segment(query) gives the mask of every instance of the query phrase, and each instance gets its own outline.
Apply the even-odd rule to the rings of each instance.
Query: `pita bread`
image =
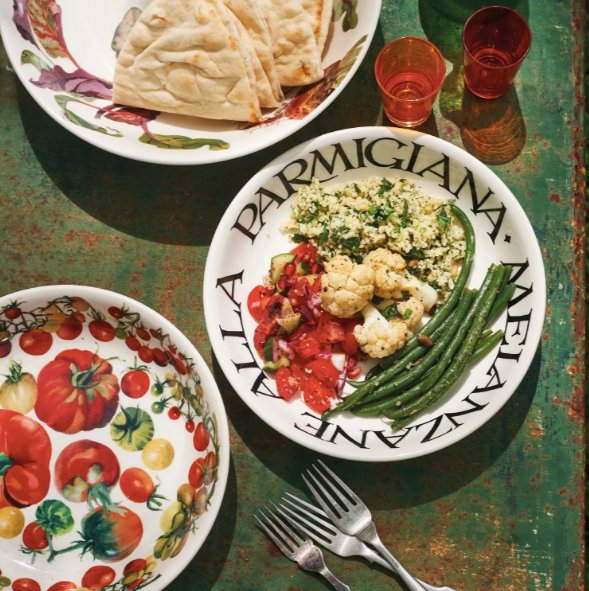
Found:
[[[300,0],[303,8],[309,16],[318,48],[321,54],[323,51],[328,34],[333,8],[333,0]]]
[[[310,84],[319,80],[323,77],[323,71],[320,52],[314,35],[309,14],[303,9],[299,0],[257,0],[262,14],[268,24],[272,41],[273,54],[281,86],[298,86]]]
[[[233,13],[226,8],[222,0],[154,0],[143,12],[131,30],[117,60],[113,82],[113,102],[141,108],[208,118],[257,122],[262,120],[251,50],[244,41]]]
[[[284,98],[274,61],[270,32],[267,24],[260,12],[257,0],[224,0],[225,5],[230,9],[243,26],[250,40],[258,60],[263,70],[263,75],[257,73],[256,77],[258,81],[258,93],[261,106],[273,108],[278,106]],[[269,85],[271,96],[266,90]]]

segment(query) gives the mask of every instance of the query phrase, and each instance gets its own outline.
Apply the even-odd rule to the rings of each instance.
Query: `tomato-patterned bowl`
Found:
[[[219,512],[228,476],[229,442],[227,419],[220,394],[208,366],[190,341],[166,319],[144,305],[125,296],[93,287],[67,285],[31,288],[0,298],[0,551],[2,555],[0,587],[18,591],[63,591],[78,589],[121,591],[146,587],[154,591],[163,589],[188,565],[205,540]]]

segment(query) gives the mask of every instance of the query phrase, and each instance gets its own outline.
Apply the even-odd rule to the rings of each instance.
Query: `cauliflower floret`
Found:
[[[348,256],[338,255],[324,263],[325,271],[321,278],[321,297],[323,309],[340,318],[349,318],[362,309],[372,298],[374,294],[374,271],[367,265],[354,263]]]
[[[401,255],[392,252],[384,248],[378,248],[368,253],[363,260],[363,264],[370,266],[374,270],[375,277],[374,294],[380,297],[387,299],[398,293],[403,288],[406,263]]]
[[[424,305],[417,297],[410,297],[408,300],[402,301],[397,304],[397,309],[400,316],[400,320],[405,323],[410,330],[414,333],[422,318],[425,310]]]
[[[405,345],[408,339],[412,334],[405,322],[398,320],[387,321],[383,315],[371,304],[367,304],[362,310],[362,314],[364,317],[364,323],[355,327],[353,333],[361,350],[372,358],[382,358],[392,354],[397,350]]]

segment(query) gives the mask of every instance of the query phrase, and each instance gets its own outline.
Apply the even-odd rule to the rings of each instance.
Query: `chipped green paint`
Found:
[[[441,48],[448,62],[448,76],[433,116],[421,129],[466,148],[491,167],[510,187],[532,220],[545,257],[548,289],[546,328],[537,356],[517,393],[499,414],[470,438],[429,457],[394,464],[362,465],[343,461],[327,460],[372,506],[385,541],[412,571],[434,584],[447,584],[459,590],[544,591],[577,591],[583,588],[584,414],[582,223],[583,218],[581,112],[584,3],[579,0],[555,2],[510,2],[528,17],[534,34],[533,47],[510,93],[500,101],[482,102],[464,93],[460,62],[460,20],[446,15],[478,2],[471,0],[444,0],[445,14],[437,0],[384,0],[380,26],[368,55],[354,79],[330,109],[292,137],[252,156],[211,166],[170,168],[120,159],[81,142],[44,114],[20,86],[0,49],[0,226],[3,293],[45,283],[80,283],[110,288],[142,300],[175,322],[212,362],[203,316],[201,293],[206,251],[216,225],[232,197],[263,164],[303,140],[343,127],[384,123],[371,69],[376,53],[385,42],[400,35],[426,35]],[[203,548],[169,590],[252,591],[326,589],[324,584],[279,555],[256,528],[251,515],[262,502],[279,499],[285,491],[304,492],[300,472],[316,459],[314,454],[289,442],[255,418],[238,398],[213,363],[232,426],[232,466],[222,512]],[[346,560],[326,554],[330,567],[355,590],[402,589],[397,581],[357,560]]]

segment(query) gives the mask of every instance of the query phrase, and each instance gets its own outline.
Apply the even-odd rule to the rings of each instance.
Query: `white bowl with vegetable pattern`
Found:
[[[0,297],[0,466],[0,549],[2,556],[1,586],[16,590],[39,591],[85,588],[131,589],[138,588],[163,589],[184,569],[204,542],[218,514],[226,485],[229,459],[229,440],[226,413],[212,374],[194,346],[177,328],[156,312],[131,298],[98,288],[66,285],[34,288]]]

